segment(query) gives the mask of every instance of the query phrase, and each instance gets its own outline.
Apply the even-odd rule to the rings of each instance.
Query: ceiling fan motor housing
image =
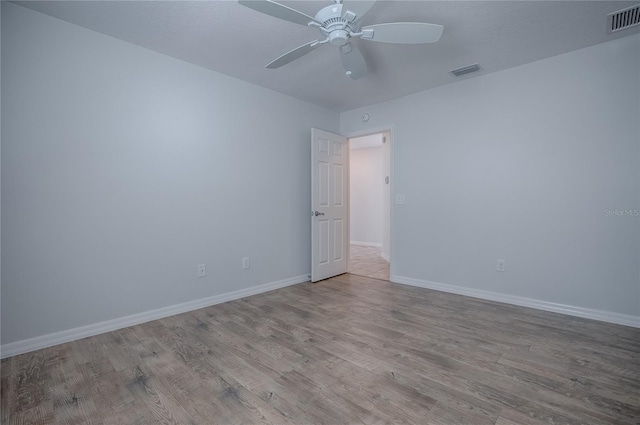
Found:
[[[354,22],[350,22],[342,16],[343,4],[333,4],[322,9],[316,14],[315,19],[323,24],[323,28],[328,33],[329,41],[332,45],[341,46],[349,42],[351,32],[357,32],[359,26]]]

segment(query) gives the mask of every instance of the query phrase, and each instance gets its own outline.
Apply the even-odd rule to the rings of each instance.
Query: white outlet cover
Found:
[[[405,195],[403,194],[397,194],[395,197],[395,203],[399,205],[407,203],[406,202]]]

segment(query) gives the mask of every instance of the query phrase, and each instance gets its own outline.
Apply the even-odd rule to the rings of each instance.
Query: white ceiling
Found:
[[[264,69],[266,64],[293,48],[318,38],[317,30],[267,16],[232,1],[29,1],[16,3],[75,24],[313,103],[338,111],[343,111],[387,100],[455,81],[449,70],[478,62],[483,70],[459,79],[501,70],[639,32],[640,26],[611,35],[606,33],[606,14],[633,5],[638,2],[606,1],[387,1],[380,0],[363,18],[362,23],[367,24],[400,21],[428,22],[444,25],[445,29],[440,42],[423,45],[396,45],[356,40],[369,66],[369,75],[356,81],[345,76],[336,46],[326,45],[279,69]],[[310,15],[331,2],[327,1],[283,1],[280,2]]]

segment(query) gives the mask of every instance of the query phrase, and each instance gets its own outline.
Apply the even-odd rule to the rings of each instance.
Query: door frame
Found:
[[[394,265],[395,261],[394,237],[395,197],[394,159],[395,149],[395,133],[394,124],[389,124],[378,127],[362,130],[344,133],[340,132],[343,136],[347,137],[347,148],[350,149],[350,139],[374,134],[389,133],[390,153],[389,161],[390,195],[390,201],[389,246],[390,262],[389,260],[390,270],[390,282],[395,283],[395,269]],[[349,207],[348,211],[349,217],[349,232],[350,230],[350,202],[351,200],[350,185],[349,181],[349,188],[348,199]],[[350,255],[347,258],[347,267],[349,267]]]

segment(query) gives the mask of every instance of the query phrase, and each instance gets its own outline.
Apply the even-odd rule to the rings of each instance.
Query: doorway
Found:
[[[348,269],[349,273],[385,280],[390,280],[390,263],[391,199],[390,183],[391,163],[390,132],[382,132],[364,136],[349,138],[350,208],[350,255]]]

